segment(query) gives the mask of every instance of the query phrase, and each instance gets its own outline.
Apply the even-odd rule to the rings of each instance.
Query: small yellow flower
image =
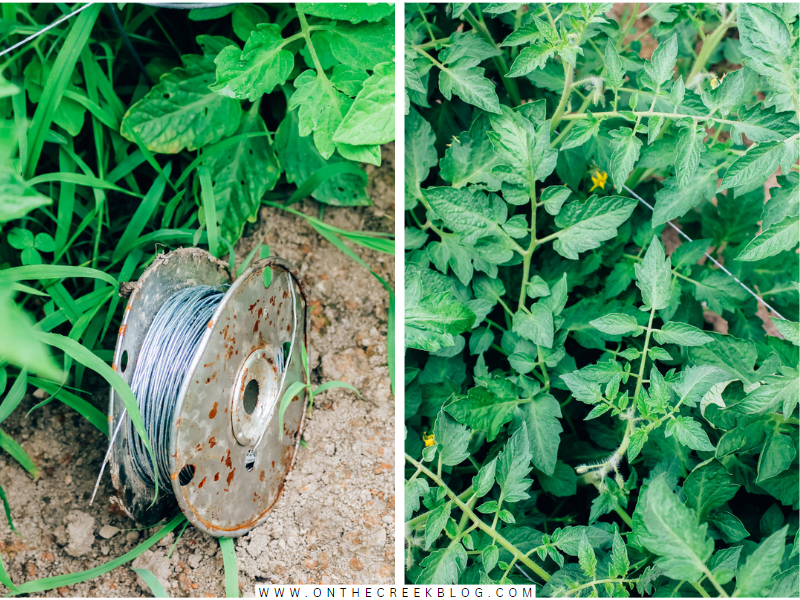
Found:
[[[715,77],[711,80],[710,84],[712,89],[716,89],[721,83],[724,79],[726,75],[727,74],[722,74],[724,75],[720,78]]]
[[[422,438],[424,442],[426,447],[432,446],[436,444],[434,437],[434,434],[432,434],[428,435],[427,432],[423,432],[423,434]]]
[[[595,190],[597,188],[604,189],[607,181],[608,175],[605,171],[600,171],[598,170],[591,177],[593,184],[594,184],[590,190],[590,192]]]

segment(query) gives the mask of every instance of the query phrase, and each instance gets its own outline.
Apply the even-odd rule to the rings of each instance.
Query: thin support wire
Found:
[[[65,21],[73,17],[93,4],[91,2],[73,11],[73,12],[58,19],[51,24],[8,48],[0,52],[0,57],[18,48],[35,39],[41,35]]]
[[[733,279],[759,302],[761,303],[781,320],[788,320],[779,313],[752,290],[742,282],[712,256],[706,252],[705,256],[724,272]],[[639,201],[652,211],[654,211],[653,207],[631,189],[623,184],[623,188]],[[667,221],[667,224],[674,229],[677,233],[691,243],[692,239],[670,221]]]

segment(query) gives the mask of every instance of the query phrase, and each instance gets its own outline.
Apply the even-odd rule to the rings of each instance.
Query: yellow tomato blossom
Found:
[[[426,447],[432,446],[436,444],[434,437],[434,434],[432,434],[428,435],[427,432],[423,432],[423,434],[422,438],[424,442]]]
[[[722,74],[724,75],[720,78],[715,77],[711,80],[710,84],[712,89],[716,89],[721,83],[724,79],[726,75],[727,74]]]
[[[598,188],[604,189],[607,181],[608,175],[605,171],[600,171],[598,170],[591,177],[593,184],[592,189],[591,187],[590,192]]]

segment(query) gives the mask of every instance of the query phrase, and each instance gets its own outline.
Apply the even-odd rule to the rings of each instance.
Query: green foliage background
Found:
[[[752,5],[652,4],[642,8],[653,24],[638,31],[633,27],[640,4],[625,5],[617,17],[609,4],[505,4],[410,4],[406,6],[406,372],[406,564],[409,583],[537,583],[542,596],[798,596],[798,460],[798,7],[787,4]],[[763,322],[757,300],[704,256],[707,251],[781,314]],[[712,331],[703,313],[715,313],[727,323],[727,334]],[[646,60],[638,54],[648,33],[658,45]],[[679,239],[666,222],[672,221],[695,242]],[[764,183],[777,172],[777,185],[766,196]]]
[[[85,400],[86,367],[95,371],[117,390],[147,445],[135,398],[126,383],[109,367],[124,303],[118,295],[119,284],[136,280],[161,250],[202,245],[234,266],[234,247],[248,222],[254,222],[262,204],[292,212],[352,259],[368,267],[344,242],[394,254],[393,234],[343,231],[325,223],[322,205],[355,206],[370,204],[366,191],[367,175],[360,163],[381,165],[380,145],[394,140],[394,6],[386,4],[243,4],[184,10],[138,4],[3,4],[0,8],[0,51],[33,34],[40,35],[0,57],[0,423],[18,407],[32,384],[81,413],[104,434],[108,428],[105,409]],[[97,576],[134,558],[184,521],[181,515],[128,554],[89,571],[15,585],[0,564],[0,583],[16,593],[35,593]],[[0,429],[0,447],[34,478],[40,476],[36,464],[12,437]],[[322,204],[317,219],[287,206],[310,196]],[[258,244],[240,268],[240,273],[256,255],[269,256],[269,246]],[[0,496],[12,531],[13,513],[0,484]],[[228,574],[228,588],[238,593],[235,568]],[[44,27],[69,14],[70,18],[43,32]],[[341,385],[329,381],[324,389]]]

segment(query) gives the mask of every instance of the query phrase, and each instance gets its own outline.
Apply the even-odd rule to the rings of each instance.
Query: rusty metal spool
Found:
[[[126,513],[140,523],[153,524],[177,512],[177,506],[196,527],[214,536],[237,537],[260,525],[281,494],[286,476],[294,464],[305,412],[305,393],[293,397],[283,416],[283,430],[279,431],[279,406],[284,391],[296,381],[305,381],[300,345],[305,343],[307,304],[296,268],[279,258],[266,258],[252,265],[233,282],[228,266],[200,248],[174,250],[157,258],[133,287],[120,330],[112,367],[130,384],[145,334],[164,301],[179,290],[192,286],[229,286],[200,342],[180,391],[172,420],[169,469],[173,492],[162,491],[154,504],[155,489],[139,477],[131,463],[127,426],[120,427],[110,453],[110,472],[117,495],[114,500]],[[110,403],[110,431],[114,431],[121,418],[127,418],[122,402],[112,389]],[[271,284],[265,289],[264,270],[272,270]],[[285,377],[280,370],[280,352],[286,358]]]

